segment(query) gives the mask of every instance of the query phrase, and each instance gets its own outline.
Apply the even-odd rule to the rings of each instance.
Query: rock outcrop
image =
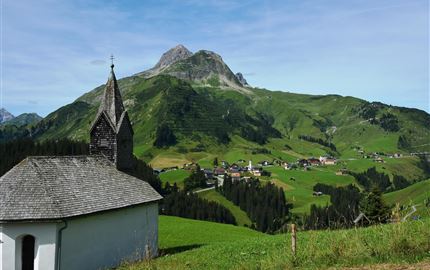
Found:
[[[239,72],[235,74],[236,77],[241,84],[246,87],[246,86],[250,86],[249,85],[244,77],[242,73]]]
[[[11,120],[15,117],[5,109],[4,108],[0,108],[0,123],[3,123]]]

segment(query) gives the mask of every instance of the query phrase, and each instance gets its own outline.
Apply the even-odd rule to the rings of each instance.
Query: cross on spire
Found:
[[[114,62],[113,64],[114,57],[112,53],[110,57],[111,63],[111,69],[115,68],[114,67]]]

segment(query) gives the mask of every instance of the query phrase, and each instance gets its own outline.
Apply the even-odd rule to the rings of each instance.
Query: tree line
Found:
[[[374,166],[361,173],[349,172],[352,176],[354,176],[357,181],[366,191],[370,191],[374,185],[382,192],[388,192],[405,188],[413,183],[412,181],[409,181],[404,177],[400,175],[393,175],[393,180],[391,183],[389,175],[382,172],[378,172]]]
[[[359,215],[359,204],[361,197],[359,189],[353,185],[349,185],[344,187],[335,187],[319,183],[314,186],[314,191],[321,192],[330,196],[330,205],[321,207],[314,204],[311,205],[310,214],[304,217],[304,225],[305,229],[314,229],[337,228],[347,228],[353,226],[353,220]]]
[[[335,187],[319,183],[314,186],[314,191],[322,192],[330,196],[330,205],[324,206],[311,205],[310,214],[304,217],[304,225],[305,229],[329,229],[349,228],[356,225],[369,225],[383,223],[387,222],[390,216],[389,208],[383,201],[381,192],[377,186],[373,186],[370,191],[361,192],[358,188],[351,184],[343,187]],[[360,214],[364,215],[357,224],[353,222]]]
[[[58,156],[65,155],[81,155],[89,153],[89,148],[87,143],[82,141],[75,141],[67,139],[49,140],[40,142],[36,142],[29,138],[13,140],[8,142],[0,143],[0,176],[4,174],[17,164],[28,156],[49,155],[54,155]]]
[[[369,191],[373,186],[378,186],[379,190],[383,192],[387,190],[391,185],[391,183],[390,179],[388,175],[382,172],[378,172],[375,167],[372,167],[361,173],[349,172],[352,176],[354,176],[357,181],[365,190]]]
[[[226,176],[222,185],[217,190],[225,197],[246,212],[253,223],[251,227],[263,232],[273,233],[281,229],[286,222],[290,207],[287,203],[283,189],[278,187],[271,183],[264,185],[257,179],[234,181],[230,177]]]
[[[205,199],[200,198],[197,194],[188,192],[175,190],[168,195],[164,197],[163,201],[160,207],[160,214],[177,216],[187,218],[223,223],[237,225],[236,221],[232,213],[226,208],[218,203],[209,201]]]
[[[324,140],[320,138],[316,138],[309,135],[299,135],[298,138],[303,140],[319,144],[323,146],[327,147],[333,151],[337,152],[336,146],[332,143]]]
[[[199,165],[197,165],[195,169],[191,174],[191,175],[184,179],[184,190],[186,191],[190,191],[196,188],[203,188],[207,187],[206,178],[205,174],[204,173],[201,169]]]

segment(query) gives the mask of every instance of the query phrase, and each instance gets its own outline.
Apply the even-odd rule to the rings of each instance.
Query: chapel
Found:
[[[70,270],[103,269],[114,267],[125,261],[133,261],[158,255],[158,203],[162,198],[148,183],[126,173],[133,167],[133,130],[127,111],[124,106],[112,64],[109,78],[106,84],[98,112],[90,128],[90,155],[76,156],[28,156],[0,178],[0,270]]]

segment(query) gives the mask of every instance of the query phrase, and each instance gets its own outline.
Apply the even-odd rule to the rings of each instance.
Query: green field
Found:
[[[166,216],[161,215],[159,218],[159,245],[160,249],[167,249],[176,248],[184,246],[196,245],[203,246],[216,243],[235,241],[241,241],[256,237],[265,237],[265,234],[247,228],[225,224],[203,221],[181,218],[180,217]]]
[[[317,183],[322,183],[337,186],[344,186],[355,182],[354,177],[347,175],[338,176],[330,169],[319,167],[309,171],[297,170],[285,170],[281,167],[268,167],[267,170],[272,172],[271,179],[277,179],[283,183],[278,186],[282,186],[285,192],[287,201],[293,204],[292,212],[298,214],[305,213],[309,211],[311,204],[324,205],[328,204],[330,199],[328,195],[316,197],[312,196],[313,190],[313,186]],[[290,178],[296,179],[294,181]]]
[[[235,218],[237,223],[240,227],[245,225],[250,226],[252,222],[251,221],[245,212],[228,200],[223,196],[221,194],[214,190],[209,190],[202,192],[198,193],[199,196],[210,201],[213,201],[218,203],[224,206],[231,211],[231,212]]]
[[[398,203],[403,206],[407,207],[404,212],[409,212],[412,205],[416,205],[417,212],[413,215],[426,216],[430,216],[430,208],[426,207],[425,202],[426,200],[430,199],[430,179],[424,181],[416,183],[404,189],[389,193],[383,195],[386,202],[390,204],[394,204]]]
[[[159,241],[160,251],[163,255],[157,259],[130,264],[125,264],[118,269],[125,270],[150,269],[288,269],[292,268],[303,269],[320,269],[367,265],[379,263],[393,263],[410,264],[430,259],[430,248],[428,240],[430,236],[430,219],[419,221],[377,226],[366,228],[330,231],[313,231],[299,232],[297,238],[297,255],[293,256],[290,250],[291,234],[265,235],[246,228],[208,222],[198,221],[174,217],[160,216],[159,233]]]
[[[167,182],[168,182],[172,185],[176,182],[179,187],[183,187],[183,183],[186,177],[187,178],[191,173],[191,172],[186,170],[180,169],[176,170],[174,170],[166,172],[161,173],[159,176],[163,184]]]

